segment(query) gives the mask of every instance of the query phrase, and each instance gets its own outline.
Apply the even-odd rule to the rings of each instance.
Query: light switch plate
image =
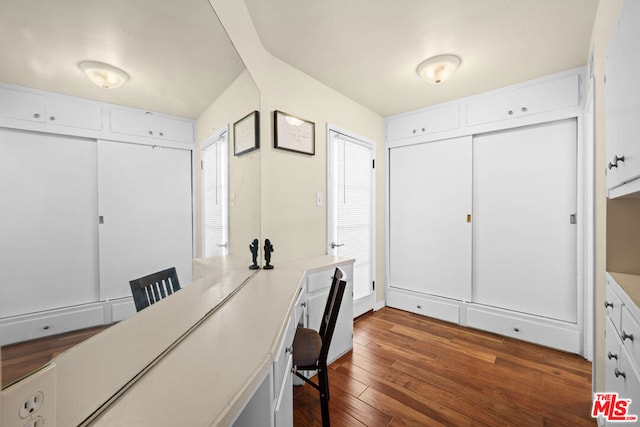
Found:
[[[37,425],[44,423],[48,427],[56,427],[56,363],[51,363],[5,389],[1,393],[2,416],[0,425],[4,427],[22,427],[33,422]],[[32,405],[34,396],[38,396],[36,405]]]

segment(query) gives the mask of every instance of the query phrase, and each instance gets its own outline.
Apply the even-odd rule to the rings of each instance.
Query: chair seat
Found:
[[[313,370],[317,365],[322,345],[322,340],[318,332],[312,329],[300,327],[297,327],[293,343],[293,365],[302,370],[308,369]]]

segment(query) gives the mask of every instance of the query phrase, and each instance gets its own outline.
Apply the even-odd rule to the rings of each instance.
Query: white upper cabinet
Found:
[[[101,108],[97,103],[85,102],[79,99],[66,99],[49,97],[37,94],[5,88],[0,88],[0,116],[4,118],[78,128],[94,130],[100,130],[102,126]]]
[[[459,104],[454,104],[441,107],[433,108],[392,118],[387,121],[387,139],[388,141],[401,139],[451,130],[457,129],[460,125],[459,112]]]
[[[637,140],[640,129],[638,122],[638,117],[640,113],[640,84],[637,77],[640,67],[640,2],[634,1],[626,1],[620,14],[618,25],[612,36],[607,52],[605,65],[606,83],[605,89],[606,119],[607,185],[610,190],[635,180],[640,176],[640,144]],[[616,191],[613,196],[623,195],[640,190],[637,182],[633,185]]]
[[[139,110],[134,110],[115,108],[111,108],[110,131],[117,133],[150,138],[165,139],[190,143],[194,142],[194,130],[193,121],[186,119],[176,118]]]
[[[506,90],[477,97],[470,98],[467,102],[467,125],[471,126],[481,124],[530,115],[576,106],[579,104],[579,73],[515,89]]]

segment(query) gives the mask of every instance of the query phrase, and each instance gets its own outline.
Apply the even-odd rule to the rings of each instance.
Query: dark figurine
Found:
[[[270,265],[271,258],[271,254],[274,250],[274,248],[269,239],[265,239],[264,251],[264,255],[266,264],[263,269],[272,269],[275,267],[272,265]]]
[[[257,263],[258,252],[259,248],[259,243],[258,239],[254,239],[252,243],[251,243],[249,247],[252,254],[252,258],[253,264],[249,266],[249,269],[254,270],[260,269],[260,267]]]

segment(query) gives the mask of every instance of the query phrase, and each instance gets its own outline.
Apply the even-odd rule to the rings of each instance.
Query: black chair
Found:
[[[322,319],[319,331],[308,328],[298,327],[295,334],[293,345],[293,373],[319,391],[320,395],[322,422],[323,427],[330,426],[328,401],[329,397],[329,387],[327,367],[327,359],[328,353],[346,286],[346,282],[343,278],[344,274],[340,269],[336,268]],[[317,371],[317,385],[298,371]]]
[[[175,267],[174,267],[130,281],[130,285],[135,305],[138,312],[152,304],[181,289]]]

